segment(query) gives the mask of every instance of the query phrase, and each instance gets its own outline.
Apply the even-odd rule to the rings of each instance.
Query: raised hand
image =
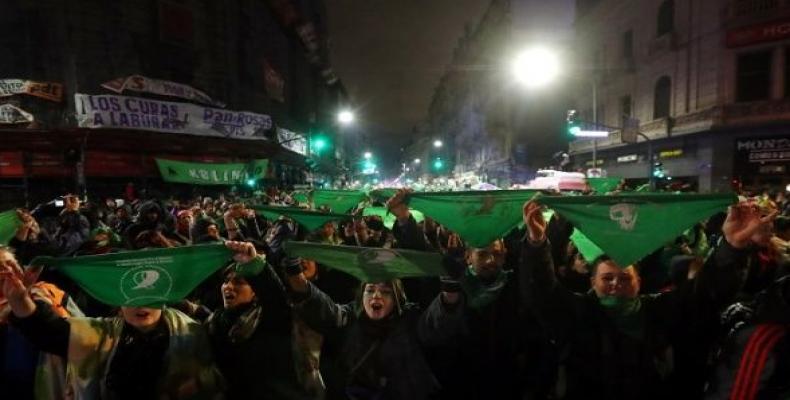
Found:
[[[539,204],[531,200],[526,203],[523,208],[523,218],[528,231],[529,240],[534,243],[543,243],[546,239],[546,235],[547,223],[543,217],[541,207]]]
[[[247,242],[229,241],[225,242],[226,247],[233,251],[234,251],[233,259],[237,262],[243,264],[249,262],[258,256],[257,252],[253,244]]]
[[[408,195],[413,190],[405,188],[397,190],[395,194],[386,202],[386,206],[398,219],[408,217],[408,208],[405,204],[405,200]]]
[[[777,209],[766,215],[761,215],[759,207],[756,204],[748,202],[742,202],[729,208],[727,217],[722,227],[723,234],[728,243],[733,247],[741,249],[747,247],[751,242],[751,237],[766,225],[771,224],[778,214]]]

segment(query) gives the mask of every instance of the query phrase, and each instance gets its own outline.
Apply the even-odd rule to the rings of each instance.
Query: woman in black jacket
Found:
[[[463,330],[461,299],[458,285],[447,285],[426,311],[422,312],[412,305],[407,303],[400,280],[363,283],[360,297],[353,304],[339,305],[305,279],[300,270],[288,269],[289,284],[296,293],[295,311],[313,329],[323,334],[328,345],[322,359],[322,373],[327,382],[327,398],[374,399],[401,399],[418,400],[427,398],[438,390],[438,384],[424,357],[423,347],[448,344],[454,336]]]
[[[298,352],[293,341],[293,320],[283,284],[270,265],[258,256],[252,243],[226,242],[227,246],[237,252],[236,262],[225,269],[222,290],[223,307],[215,311],[207,321],[209,335],[217,365],[228,383],[227,398],[276,399],[317,399],[321,392],[314,387],[311,391],[308,377],[302,375],[294,357]]]

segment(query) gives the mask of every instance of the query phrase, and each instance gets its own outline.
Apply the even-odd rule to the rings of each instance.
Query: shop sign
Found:
[[[637,154],[629,154],[631,155],[627,155],[621,156],[616,159],[618,163],[622,163],[635,162],[639,159]]]
[[[671,149],[673,150],[668,150],[660,151],[659,153],[659,157],[662,158],[671,158],[680,157],[684,154],[682,149]]]
[[[602,159],[596,159],[595,164],[595,165],[599,166],[604,164],[604,160]],[[593,162],[592,160],[588,160],[585,164],[587,166],[593,166]]]
[[[271,116],[243,111],[236,111],[206,107],[188,103],[178,103],[133,97],[110,95],[97,95],[75,94],[76,116],[79,127],[98,129],[129,129],[236,139],[267,140],[265,132],[272,127]]]
[[[742,139],[736,140],[736,152],[740,158],[751,163],[774,162],[790,162],[790,138],[759,138],[757,139]]]
[[[726,44],[728,48],[732,48],[774,41],[782,40],[790,37],[790,20],[786,20],[774,21],[731,30],[726,33]]]

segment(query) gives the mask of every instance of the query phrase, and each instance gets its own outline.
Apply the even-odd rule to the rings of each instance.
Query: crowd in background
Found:
[[[84,201],[73,195],[18,213],[21,225],[9,245],[1,250],[3,288],[0,301],[0,387],[13,398],[56,398],[64,393],[102,399],[151,398],[397,399],[460,398],[499,399],[635,399],[680,396],[684,398],[782,398],[790,394],[790,281],[785,277],[790,246],[790,202],[783,193],[755,195],[697,225],[631,267],[621,268],[605,257],[586,261],[570,239],[573,227],[558,214],[546,222],[531,202],[524,206],[525,226],[483,248],[467,247],[457,235],[429,218],[417,223],[404,202],[408,193],[402,190],[384,204],[397,220],[389,229],[380,217],[360,214],[309,232],[290,218],[267,219],[249,207],[258,204],[302,206],[290,192],[272,192],[252,200],[232,196]],[[156,310],[141,308],[118,309],[99,303],[57,270],[38,271],[27,266],[35,256],[71,257],[193,245],[224,242],[237,255],[181,302]],[[399,248],[442,253],[446,276],[365,283],[313,261],[288,257],[282,246],[288,240],[377,248]],[[42,384],[41,365],[59,365],[63,374]]]

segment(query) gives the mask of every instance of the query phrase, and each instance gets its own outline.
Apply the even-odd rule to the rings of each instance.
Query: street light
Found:
[[[419,158],[415,158],[413,161],[414,164],[419,164],[421,163],[421,159]]]
[[[559,74],[559,61],[556,54],[544,48],[535,47],[524,51],[517,56],[512,65],[512,71],[517,81],[529,87],[538,87],[543,86],[554,80]]]
[[[365,152],[363,156],[364,156],[365,159],[369,159],[372,158],[372,153],[368,151],[366,152]]]
[[[444,145],[443,144],[442,140],[437,139],[433,142],[433,146],[436,148],[440,148]]]
[[[353,112],[349,110],[343,110],[338,113],[338,114],[337,118],[340,123],[344,125],[346,125],[350,124],[354,121],[355,117]]]

